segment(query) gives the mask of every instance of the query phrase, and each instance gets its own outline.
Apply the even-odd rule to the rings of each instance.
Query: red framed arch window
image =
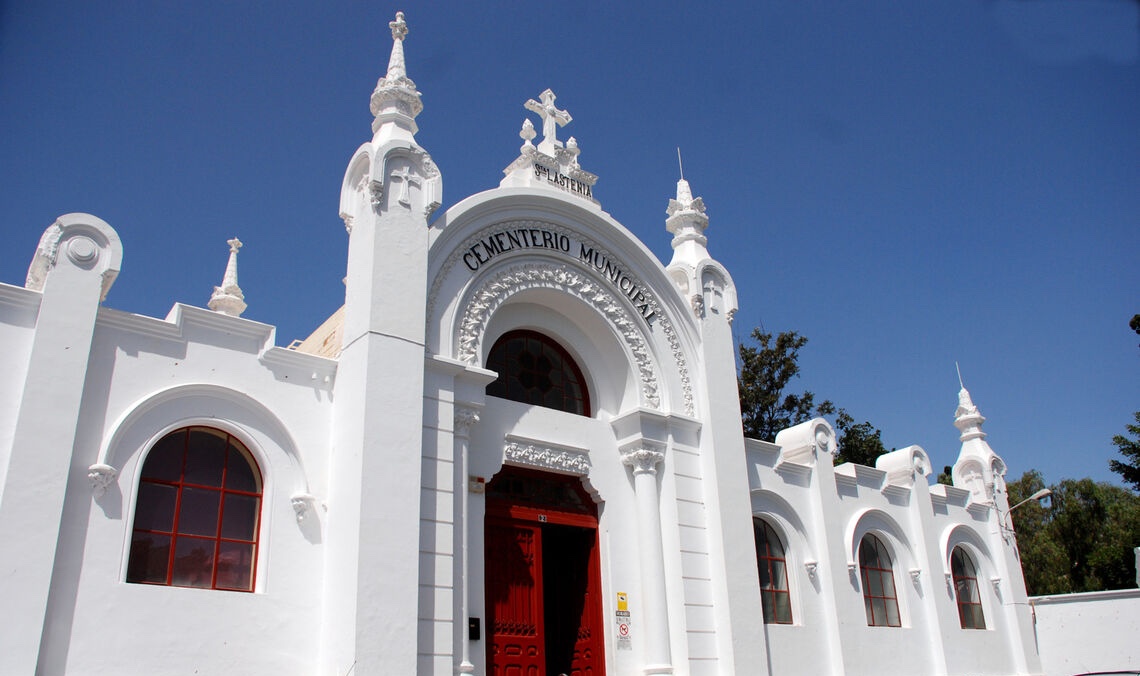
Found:
[[[552,339],[538,332],[527,330],[513,330],[498,338],[488,355],[485,368],[498,372],[498,377],[485,391],[489,395],[585,416],[591,416],[589,397],[582,371],[567,351]]]
[[[764,621],[771,624],[793,624],[784,545],[776,532],[765,520],[753,517]]]
[[[254,588],[262,496],[262,475],[254,458],[242,443],[226,432],[208,427],[194,426],[175,430],[157,441],[144,460],[138,489],[126,582],[251,592]]]
[[[957,545],[952,552],[951,559],[951,569],[960,621],[961,629],[986,629],[977,576],[977,569],[972,559],[963,547]]]
[[[891,556],[887,548],[879,538],[872,534],[865,534],[860,542],[859,557],[867,622],[869,626],[901,627]]]

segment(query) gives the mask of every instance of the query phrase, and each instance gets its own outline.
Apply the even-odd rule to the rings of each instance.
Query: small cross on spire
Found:
[[[558,110],[554,103],[556,96],[552,90],[548,88],[540,96],[540,102],[530,98],[525,104],[525,108],[538,114],[542,120],[543,126],[543,138],[538,148],[548,154],[553,154],[553,149],[562,147],[556,136],[556,126],[564,126],[573,120],[567,110]]]

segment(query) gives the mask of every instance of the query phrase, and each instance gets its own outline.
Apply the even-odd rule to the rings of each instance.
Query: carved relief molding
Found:
[[[508,436],[504,449],[504,459],[511,464],[556,471],[582,476],[588,476],[591,465],[587,452],[581,450],[551,447],[528,441],[513,439]]]
[[[550,288],[574,295],[594,307],[614,326],[634,357],[640,377],[642,402],[653,409],[660,409],[659,386],[646,341],[636,326],[632,315],[614,294],[587,276],[574,271],[546,264],[528,263],[501,269],[474,291],[460,324],[458,343],[458,359],[474,365],[478,358],[480,341],[493,314],[508,298],[523,290],[537,288]]]
[[[498,294],[492,310],[483,312],[482,320],[469,327],[473,309],[468,307],[460,324],[460,343],[457,351],[459,360],[475,363],[482,332],[494,309],[517,291],[527,288],[556,288],[570,292],[593,306],[611,322],[633,350],[632,341],[641,346],[644,360],[634,351],[642,377],[643,399],[654,408],[660,407],[655,374],[648,359],[648,348],[630,313],[620,299],[602,284],[585,275],[563,269],[557,270],[573,276],[572,281],[579,284],[578,289],[533,279],[513,289],[496,287],[493,294]],[[579,233],[549,222],[533,220],[520,220],[495,223],[474,233],[453,249],[434,278],[428,294],[427,319],[432,322],[441,286],[453,268],[460,264],[462,255],[491,232],[504,229],[524,229],[537,228],[572,237],[610,259],[616,258],[612,253]],[[695,415],[691,379],[679,337],[667,314],[662,312],[655,298],[649,301],[657,317],[655,326],[660,329],[669,346],[681,382],[684,412],[688,415]],[[475,295],[476,299],[485,294],[494,282],[508,275],[500,271],[493,280],[484,283]],[[470,339],[469,328],[477,329],[473,342],[464,343],[464,339]],[[646,395],[646,384],[653,384],[652,397]],[[651,383],[646,382],[646,376],[653,379]],[[589,296],[585,295],[585,288],[589,288]]]
[[[88,469],[88,478],[91,483],[94,496],[98,498],[104,495],[107,489],[117,480],[118,472],[114,467],[104,464],[93,464]]]
[[[454,413],[454,435],[461,438],[468,438],[472,426],[480,421],[480,417],[477,409],[471,407],[461,406],[457,406]]]

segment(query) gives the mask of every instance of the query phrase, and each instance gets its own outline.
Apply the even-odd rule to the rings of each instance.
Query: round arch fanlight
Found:
[[[585,416],[591,416],[590,399],[583,373],[569,353],[559,344],[545,335],[531,330],[514,330],[501,335],[488,354],[485,367],[498,372],[498,378],[486,388],[489,395]]]

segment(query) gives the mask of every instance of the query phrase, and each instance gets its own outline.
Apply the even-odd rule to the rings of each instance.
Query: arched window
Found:
[[[145,458],[138,490],[126,582],[176,586],[245,591],[253,591],[257,554],[262,492],[262,478],[256,462],[241,442],[225,432],[207,427],[188,427],[171,432],[156,443]]]
[[[979,589],[975,564],[963,547],[959,546],[954,548],[951,558],[951,568],[961,627],[965,629],[986,629],[985,624]]]
[[[867,622],[869,626],[884,626],[897,627],[901,626],[894,580],[891,556],[886,547],[879,538],[869,532],[860,540],[859,557]]]
[[[503,334],[490,350],[485,367],[498,372],[498,379],[487,386],[486,394],[585,416],[590,416],[589,398],[581,371],[566,350],[549,338],[537,332],[525,330],[516,330]]]
[[[779,537],[773,528],[762,519],[754,518],[754,530],[764,619],[765,623],[792,624],[792,617],[790,595],[787,575],[785,549]]]

